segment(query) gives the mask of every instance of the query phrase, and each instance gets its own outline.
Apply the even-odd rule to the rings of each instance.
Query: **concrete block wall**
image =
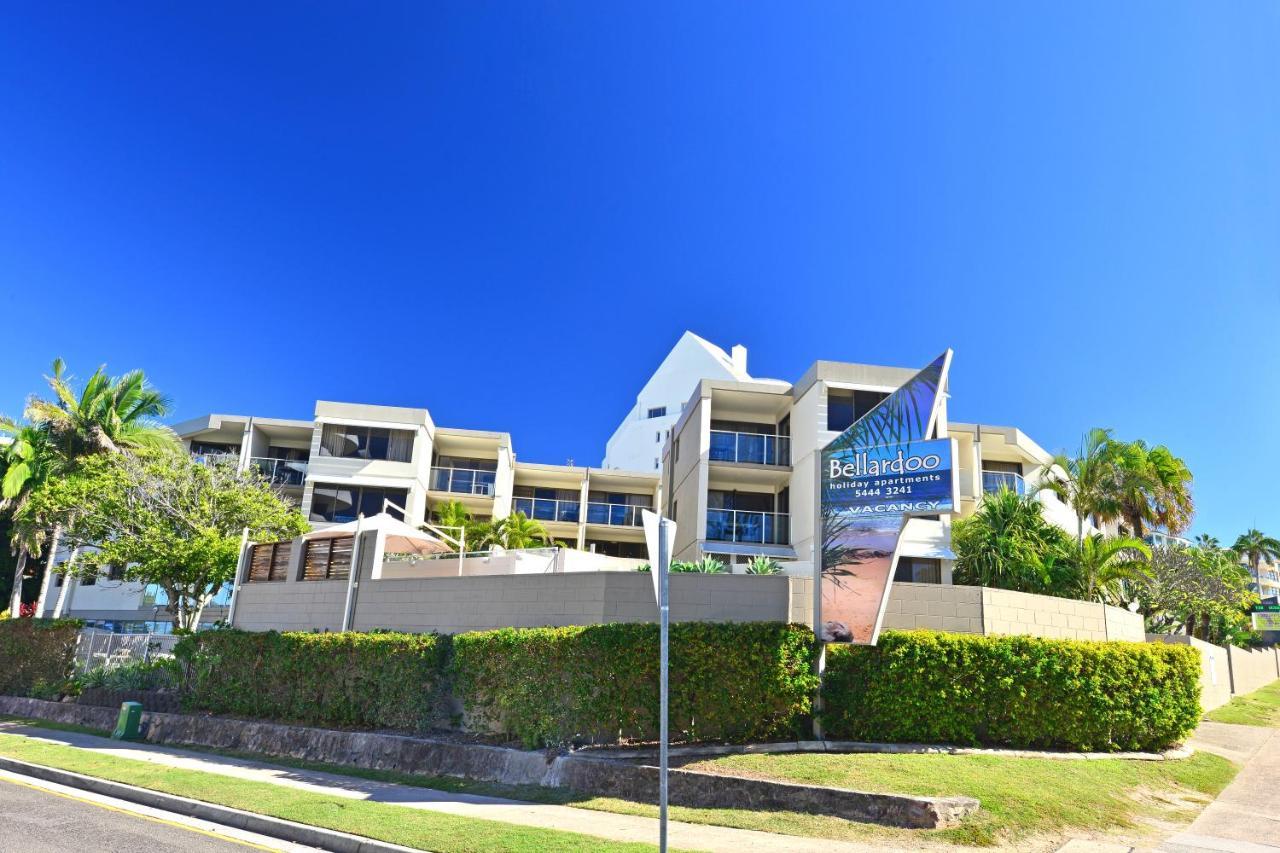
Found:
[[[289,581],[257,582],[242,584],[237,596],[234,624],[237,628],[254,631],[276,630],[285,631],[336,631],[341,629],[343,607],[345,603],[347,584],[344,580],[311,581],[287,580]]]
[[[988,634],[1025,635],[1067,639],[1092,640],[1107,640],[1107,625],[1102,604],[983,587],[982,594],[984,632]]]
[[[1191,646],[1199,651],[1201,656],[1201,706],[1204,711],[1210,711],[1228,702],[1232,696],[1229,656],[1227,650],[1222,648],[1185,635],[1161,635],[1149,634],[1145,636],[1148,641]]]
[[[1263,687],[1280,678],[1280,651],[1276,648],[1246,650],[1228,646],[1227,653],[1230,669],[1232,689],[1235,694],[1248,693]]]
[[[1124,609],[1107,605],[1103,607],[1107,639],[1117,641],[1145,642],[1146,638],[1144,621],[1141,616]]]
[[[928,629],[960,633],[984,634],[982,588],[919,583],[894,583],[891,588],[882,627],[886,630]]]

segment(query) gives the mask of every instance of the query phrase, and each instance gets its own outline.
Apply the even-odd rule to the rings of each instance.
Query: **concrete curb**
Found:
[[[0,768],[18,774],[158,809],[247,831],[293,843],[341,853],[423,853],[418,849],[382,842],[362,837],[137,787],[130,785],[0,756]]]

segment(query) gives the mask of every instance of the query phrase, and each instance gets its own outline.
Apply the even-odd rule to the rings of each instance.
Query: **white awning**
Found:
[[[313,531],[304,535],[302,539],[310,541],[352,536],[358,531],[362,533],[376,531],[384,536],[384,552],[415,554],[420,556],[452,552],[453,548],[431,534],[416,528],[386,513],[380,513],[360,520]]]

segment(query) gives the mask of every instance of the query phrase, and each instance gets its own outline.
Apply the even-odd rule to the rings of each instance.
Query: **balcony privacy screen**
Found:
[[[313,540],[306,543],[303,572],[303,581],[347,579],[350,573],[352,555],[355,537],[346,536],[319,540]]]
[[[281,542],[257,544],[252,547],[249,570],[246,582],[286,581],[292,543],[288,541]]]

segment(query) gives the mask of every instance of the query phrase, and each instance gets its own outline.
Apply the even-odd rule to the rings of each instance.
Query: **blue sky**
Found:
[[[1227,539],[1251,524],[1280,535],[1273,452],[1280,421],[1280,51],[1280,8],[1272,3],[882,4],[591,3],[11,4],[0,32],[0,410],[15,415],[56,354],[83,376],[104,361],[113,371],[142,366],[176,401],[179,418],[214,411],[309,417],[315,398],[430,407],[439,424],[511,430],[522,459],[595,463],[642,381],[686,327],[722,345],[748,345],[753,373],[795,380],[815,358],[917,365],[954,346],[952,418],[1019,426],[1049,449],[1070,448],[1095,424],[1171,446],[1197,472],[1198,526]]]

